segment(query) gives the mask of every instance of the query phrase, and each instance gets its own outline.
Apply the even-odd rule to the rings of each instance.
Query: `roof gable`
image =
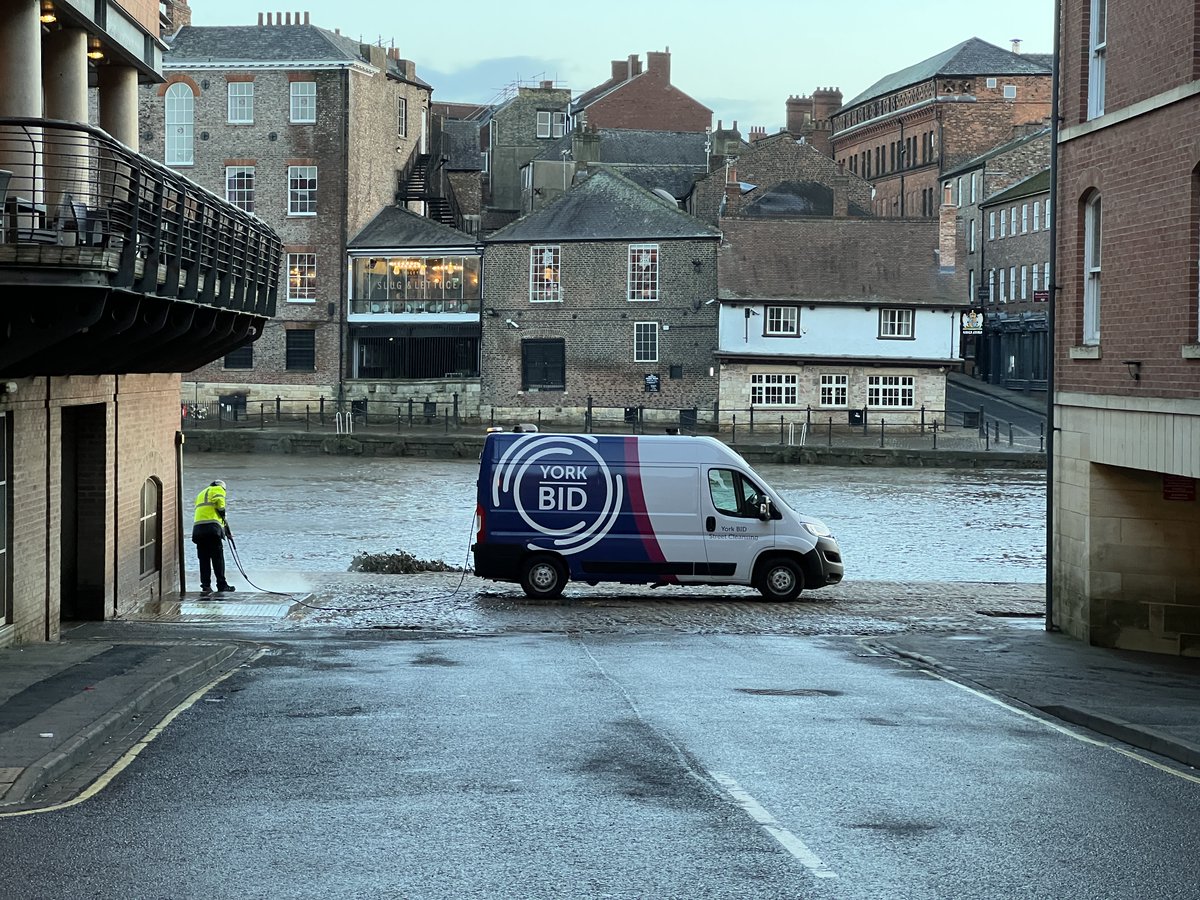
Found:
[[[519,219],[491,235],[485,242],[513,242],[717,238],[720,234],[632,181],[608,169],[598,168],[585,180],[573,186],[564,194],[545,206]]]
[[[389,206],[380,211],[347,245],[348,249],[377,249],[461,247],[473,247],[478,244],[475,237],[398,206]]]

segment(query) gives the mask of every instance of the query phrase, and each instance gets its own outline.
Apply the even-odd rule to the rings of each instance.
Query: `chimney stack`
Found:
[[[264,15],[261,11],[258,14],[258,27],[262,27],[264,24]]]
[[[669,84],[671,79],[671,64],[669,48],[662,52],[651,51],[647,53],[647,70],[664,82]]]
[[[1016,38],[1011,39],[1011,53],[1020,55],[1021,49],[1020,51],[1022,39]]]

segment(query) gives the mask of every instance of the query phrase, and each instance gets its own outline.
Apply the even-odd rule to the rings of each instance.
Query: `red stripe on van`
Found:
[[[665,563],[666,558],[657,540],[647,508],[642,487],[642,482],[637,450],[637,438],[624,438],[624,450],[626,485],[631,513],[648,562]],[[672,574],[663,578],[663,582],[676,583],[677,579]]]

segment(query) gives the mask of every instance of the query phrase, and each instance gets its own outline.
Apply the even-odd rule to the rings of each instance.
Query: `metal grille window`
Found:
[[[295,123],[316,123],[316,82],[298,82],[290,83],[290,122]]]
[[[165,95],[165,161],[167,165],[185,165],[189,166],[194,164],[194,96],[190,87],[184,83],[175,83],[168,88]]]
[[[895,308],[885,308],[880,310],[879,331],[879,337],[893,339],[910,339],[914,337],[914,313],[913,309]]]
[[[629,301],[655,301],[659,299],[659,244],[629,244],[628,251],[627,292]]]
[[[1083,276],[1084,280],[1083,301],[1083,332],[1082,336],[1084,345],[1098,345],[1100,341],[1102,209],[1100,196],[1096,195],[1086,206],[1084,219],[1085,227]]]
[[[313,302],[316,298],[316,253],[287,253],[287,301]]]
[[[820,384],[820,404],[824,407],[847,407],[848,376],[844,374],[822,374]]]
[[[561,340],[522,340],[522,390],[565,390],[565,342]]]
[[[403,97],[398,98],[397,109],[398,136],[403,137],[407,137],[408,133],[407,112],[407,100]]]
[[[285,368],[289,371],[315,371],[315,331],[311,329],[289,329],[286,333]]]
[[[235,124],[251,124],[254,120],[254,82],[233,82],[228,84],[228,122]]]
[[[229,352],[224,358],[223,365],[224,369],[247,370],[253,368],[253,345],[249,344]]]
[[[766,306],[766,334],[770,336],[797,336],[798,330],[799,308],[791,306]]]
[[[658,361],[658,330],[659,326],[657,322],[634,322],[634,361],[642,363],[653,363]]]
[[[317,166],[288,166],[288,215],[297,216],[315,215],[317,208]]]
[[[789,374],[778,374],[760,373],[751,375],[751,404],[757,406],[794,406],[797,402],[797,392],[798,376]]]
[[[566,113],[547,110],[537,110],[536,133],[537,138],[561,138],[566,133]]]
[[[226,170],[226,197],[227,201],[250,213],[255,212],[255,166],[228,166]]]
[[[562,300],[560,281],[560,247],[556,245],[535,245],[530,248],[530,265],[529,288],[531,302],[557,302]]]
[[[910,376],[868,376],[868,406],[875,407],[910,408],[914,407],[914,378]]]
[[[146,576],[161,570],[161,491],[159,481],[152,477],[144,482],[141,494],[139,533],[140,576]]]

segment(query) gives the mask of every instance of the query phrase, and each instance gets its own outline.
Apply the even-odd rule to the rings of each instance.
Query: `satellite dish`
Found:
[[[674,206],[678,207],[678,200],[668,191],[661,188],[654,188],[653,193],[663,199],[668,201]]]

